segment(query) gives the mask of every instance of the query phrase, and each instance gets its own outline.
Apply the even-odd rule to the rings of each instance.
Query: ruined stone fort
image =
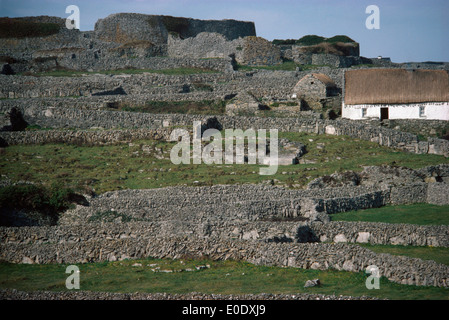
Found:
[[[351,39],[314,45],[276,43],[257,36],[255,23],[231,20],[217,21],[119,12],[97,21],[93,32],[66,28],[64,19],[54,17],[0,18],[2,28],[24,24],[41,31],[37,34],[2,34],[0,41],[0,143],[2,147],[59,143],[100,146],[149,139],[168,141],[174,128],[191,128],[193,121],[202,122],[202,129],[276,129],[280,132],[299,132],[346,137],[371,142],[401,152],[424,155],[449,157],[448,122],[444,117],[449,111],[449,63],[393,63],[388,58],[360,56],[359,44]],[[362,222],[334,222],[330,216],[343,212],[391,205],[425,203],[440,205],[449,205],[449,166],[448,162],[414,169],[391,166],[367,166],[361,172],[341,173],[315,179],[304,188],[291,188],[270,183],[202,186],[175,186],[152,189],[117,190],[95,195],[84,195],[86,202],[61,213],[57,222],[46,223],[25,212],[2,208],[3,216],[0,231],[0,260],[16,263],[60,263],[73,264],[149,257],[178,258],[186,256],[244,260],[255,264],[325,270],[332,269],[359,272],[374,264],[391,281],[408,285],[449,287],[449,267],[432,261],[375,253],[354,243],[449,247],[449,227]],[[368,104],[379,105],[375,97],[370,101],[360,100],[360,88],[356,87],[355,75],[350,78],[344,75],[359,70],[373,72],[385,70],[396,77],[403,72],[424,81],[436,81],[437,90],[420,96],[413,101],[398,102],[393,93],[378,110]],[[123,105],[132,108],[151,102],[187,102],[218,101],[226,105],[223,114],[140,113],[120,110]],[[284,141],[280,143],[283,165],[301,165],[305,146]],[[130,220],[90,222],[96,212],[114,212],[125,214]],[[15,114],[29,125],[47,130],[18,130],[11,114]],[[188,68],[205,72],[186,74],[170,74],[153,71]],[[78,76],[48,76],[49,72],[73,72]],[[8,172],[2,171],[2,186],[18,183],[7,179]],[[291,69],[280,68],[287,63],[295,66]],[[122,70],[145,70],[123,74]],[[344,84],[352,78],[350,91]]]

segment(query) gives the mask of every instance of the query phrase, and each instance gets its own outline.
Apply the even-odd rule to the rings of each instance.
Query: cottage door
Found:
[[[380,120],[384,120],[389,118],[389,115],[388,108],[381,108],[380,113],[381,113],[380,116]]]

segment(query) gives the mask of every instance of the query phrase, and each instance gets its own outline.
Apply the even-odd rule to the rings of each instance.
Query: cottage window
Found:
[[[419,117],[425,117],[425,106],[420,106],[419,109]]]
[[[365,118],[367,114],[367,108],[362,108],[362,118]]]

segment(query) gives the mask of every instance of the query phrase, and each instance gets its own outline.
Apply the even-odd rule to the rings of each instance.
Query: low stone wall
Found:
[[[78,242],[132,238],[133,239],[145,239],[152,236],[168,238],[190,236],[215,239],[256,240],[265,242],[309,242],[309,238],[305,241],[304,236],[299,237],[297,233],[302,234],[306,231],[301,229],[302,223],[291,221],[243,221],[237,222],[232,220],[220,222],[209,221],[205,223],[192,221],[168,220],[161,218],[161,220],[152,222],[136,221],[121,223],[120,218],[113,222],[96,222],[65,225],[32,227],[0,227],[0,236],[1,242],[6,244],[23,243],[74,243]]]
[[[447,133],[449,134],[449,121],[441,120],[428,120],[410,119],[404,120],[398,119],[393,120],[384,120],[378,123],[391,128],[400,131],[406,132],[410,132],[416,134],[420,134],[426,136],[442,136]]]
[[[449,195],[448,188],[449,190],[449,185],[445,183],[431,183],[428,185],[427,192],[427,197],[426,202],[430,204],[441,205],[445,205],[449,204]]]
[[[83,223],[87,221],[98,212],[114,212],[128,216],[134,219],[148,221],[182,221],[199,223],[235,221],[256,221],[310,216],[321,212],[328,213],[343,212],[349,210],[370,208],[379,204],[367,201],[367,199],[374,198],[380,194],[384,195],[383,203],[388,203],[388,191],[381,192],[375,187],[352,187],[331,188],[312,190],[299,190],[261,185],[245,184],[241,185],[216,185],[209,187],[169,187],[157,189],[137,190],[127,190],[108,192],[91,199],[88,207],[79,206],[75,209],[65,212],[60,219],[61,224]],[[327,206],[319,206],[324,202]],[[265,196],[260,200],[261,194]]]
[[[195,292],[183,294],[157,293],[120,293],[104,292],[82,291],[63,291],[59,292],[49,291],[35,291],[31,292],[25,291],[20,291],[13,289],[0,289],[0,300],[165,300],[248,300],[379,300],[379,299],[365,296],[359,297],[344,296],[302,293],[288,294],[271,294],[267,293],[255,294],[228,295],[224,294],[207,294]]]
[[[365,222],[332,222],[324,223],[320,222],[278,221],[235,221],[231,220],[218,222],[211,220],[204,222],[186,221],[181,218],[177,220],[161,217],[158,221],[134,221],[123,223],[119,218],[112,222],[95,222],[85,223],[81,222],[63,225],[32,227],[0,227],[0,242],[5,244],[56,243],[73,243],[91,241],[122,239],[145,239],[152,236],[167,238],[192,236],[205,239],[255,240],[268,243],[304,243],[319,242],[350,243],[366,243],[374,245],[399,245],[449,247],[449,226],[437,225],[425,226],[409,224],[396,224]]]
[[[282,219],[307,218],[312,220],[317,219],[322,220],[324,215],[342,212],[379,207],[390,204],[402,204],[425,203],[428,197],[432,200],[435,195],[440,199],[439,204],[449,204],[443,200],[448,198],[447,184],[443,183],[417,184],[381,188],[377,186],[342,187],[306,190],[289,189],[262,185],[216,185],[209,187],[169,187],[157,189],[139,190],[125,190],[109,192],[91,199],[89,207],[79,206],[73,210],[69,210],[62,215],[59,224],[85,223],[99,212],[109,212],[124,215],[132,219],[147,221],[180,221],[202,223],[234,221],[270,221]],[[400,194],[417,194],[423,192],[421,197],[400,199]],[[392,198],[392,189],[396,189],[393,194]],[[261,194],[265,196],[260,200]]]
[[[93,131],[89,130],[45,130],[14,132],[0,132],[0,139],[3,139],[8,145],[29,144],[63,143],[89,145],[99,145],[120,143],[147,139],[168,141],[172,130],[160,128],[152,130],[144,129],[106,130],[97,130]]]
[[[400,245],[423,246],[449,247],[449,226],[424,226],[408,224],[396,224],[365,222],[332,222],[328,223],[310,223],[310,230],[313,235],[322,242],[349,243],[368,243],[374,245]]]
[[[139,75],[89,75],[77,77],[50,77],[12,76],[0,75],[0,98],[6,98],[73,97],[86,97],[103,92],[112,91],[120,87],[124,92],[120,95],[111,95],[110,99],[118,100],[131,99],[130,95],[138,95],[143,96],[148,100],[154,100],[159,99],[154,95],[171,94],[176,97],[168,97],[163,100],[170,101],[178,100],[177,95],[182,92],[186,98],[195,91],[195,84],[202,83],[207,84],[210,88],[209,96],[216,97],[222,97],[243,91],[251,92],[259,98],[288,99],[295,84],[298,80],[295,72],[279,72],[279,74],[261,72],[247,73],[237,72],[209,73],[201,73],[189,75],[168,75],[153,73],[147,73]],[[148,69],[158,69],[175,68],[181,66],[189,66],[217,70],[216,65],[223,71],[221,67],[228,68],[231,62],[226,59],[198,59],[194,60],[185,58],[156,58],[148,59],[156,64]],[[185,86],[189,87],[189,90],[179,90]],[[205,98],[195,99],[191,97],[190,100],[197,101]],[[124,64],[120,64],[123,68]]]
[[[429,285],[440,287],[448,287],[449,266],[423,260],[386,254],[377,254],[367,249],[358,246],[339,243],[335,244],[295,243],[264,243],[255,241],[241,240],[198,239],[193,237],[169,238],[160,238],[151,236],[145,239],[124,239],[40,244],[36,243],[26,244],[0,244],[0,260],[16,263],[28,262],[41,263],[62,263],[73,264],[90,262],[111,261],[128,258],[132,259],[149,257],[160,258],[172,258],[205,257],[215,260],[242,260],[259,265],[284,266],[321,270],[332,269],[356,272],[365,271],[368,266],[377,265],[381,276],[385,276],[391,281],[404,284]]]
[[[215,116],[223,128],[232,128],[245,130],[250,128],[255,129],[277,129],[282,132],[305,132],[321,134],[346,135],[355,138],[375,142],[380,145],[420,154],[436,154],[449,156],[449,140],[430,138],[426,141],[418,141],[418,137],[413,134],[377,126],[370,126],[365,123],[343,119],[335,120],[328,120],[305,118],[272,118],[233,116]],[[192,126],[194,121],[204,120],[208,116],[180,114],[154,114],[99,110],[84,110],[64,106],[50,107],[33,104],[25,105],[19,101],[9,100],[0,103],[0,112],[3,116],[3,123],[6,115],[16,105],[28,123],[51,128],[75,128],[86,129],[94,127],[109,128],[150,128],[154,129],[163,127],[164,123],[168,126]]]

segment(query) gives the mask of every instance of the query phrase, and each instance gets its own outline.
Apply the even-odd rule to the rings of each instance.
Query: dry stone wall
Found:
[[[75,223],[55,226],[25,227],[0,227],[0,241],[5,244],[30,243],[34,242],[38,244],[67,242],[72,243],[110,239],[145,238],[149,236],[157,236],[161,238],[166,238],[194,236],[200,238],[247,240],[255,240],[268,243],[309,243],[313,242],[340,243],[363,243],[387,245],[399,245],[449,247],[449,228],[445,226],[423,226],[407,224],[397,224],[362,222],[330,222],[326,223],[318,222],[272,221],[226,221],[222,222],[210,221],[206,223],[198,223],[190,221],[165,220],[162,216],[160,220],[150,222],[146,221],[130,222],[122,223],[119,218],[112,222]]]
[[[232,128],[245,130],[250,128],[255,129],[276,129],[289,132],[307,132],[320,134],[345,135],[364,140],[375,142],[381,145],[421,154],[436,154],[449,156],[449,140],[430,138],[426,141],[419,141],[416,135],[378,126],[369,126],[364,123],[344,119],[334,120],[327,120],[308,118],[270,118],[234,116],[215,116],[223,128]],[[20,110],[29,124],[35,124],[42,127],[59,128],[79,128],[84,129],[93,128],[150,128],[154,129],[166,126],[192,126],[194,121],[202,121],[206,116],[179,114],[144,114],[127,112],[71,108],[66,106],[44,107],[40,105],[35,105],[36,101],[26,105],[17,100],[5,100],[0,102],[0,111],[3,116],[3,124],[8,113],[14,105]]]
[[[104,130],[53,130],[10,132],[0,132],[0,138],[9,145],[34,144],[63,143],[85,145],[99,145],[114,144],[146,139],[168,141],[172,130],[164,128],[150,130],[148,129],[144,129]]]
[[[120,13],[118,14],[113,14],[103,19],[98,20],[95,26],[95,33],[101,40],[124,43],[139,40],[146,40],[156,44],[162,43],[166,43],[170,32],[174,33],[183,38],[193,37],[202,32],[213,32],[222,34],[227,39],[231,40],[256,34],[254,23],[234,20],[201,20],[188,18],[165,16],[130,13]]]
[[[281,221],[304,220],[329,222],[328,215],[348,211],[379,207],[390,204],[407,204],[428,202],[433,199],[438,199],[438,204],[449,204],[448,200],[447,183],[432,183],[431,184],[411,185],[388,187],[381,189],[377,186],[367,187],[367,186],[298,190],[260,185],[235,185],[203,187],[172,187],[148,190],[128,190],[108,192],[90,200],[90,206],[79,206],[75,209],[67,211],[59,220],[60,224],[69,225],[75,223],[84,223],[98,217],[98,213],[107,213],[111,216],[121,220],[122,215],[131,220],[148,221],[182,221],[188,225],[195,224],[209,226],[221,223],[225,225],[230,221],[241,223],[243,221]],[[411,193],[415,194],[424,193],[420,198],[406,198],[398,199],[393,197],[401,193],[405,195]],[[291,239],[295,237],[291,231],[285,238]],[[446,246],[445,242],[440,242],[442,246]],[[260,200],[260,194],[265,196]]]
[[[314,236],[322,242],[362,243],[389,245],[433,246],[440,247],[449,247],[449,226],[423,226],[407,224],[394,224],[366,222],[331,222],[329,223],[311,223],[310,229]]]
[[[13,72],[40,71],[57,68],[65,68],[77,70],[112,70],[124,68],[153,68],[156,64],[152,61],[148,61],[148,57],[167,56],[167,40],[170,33],[186,38],[194,37],[203,32],[221,34],[225,39],[230,40],[256,35],[254,23],[232,20],[200,20],[167,16],[148,15],[132,13],[120,13],[111,15],[96,22],[94,31],[82,32],[65,28],[65,19],[50,17],[32,17],[27,20],[39,22],[46,22],[55,20],[61,27],[59,32],[51,36],[19,39],[13,38],[2,39],[2,46],[0,53],[9,63]],[[194,63],[188,58],[191,64],[201,65],[201,61]],[[187,55],[181,55],[185,62]],[[169,64],[164,67],[169,69]]]
[[[377,254],[367,249],[357,246],[339,243],[335,244],[297,243],[268,243],[244,240],[237,240],[201,239],[192,237],[159,238],[152,235],[145,238],[129,238],[125,239],[51,243],[42,244],[34,243],[27,244],[19,243],[0,244],[0,259],[14,263],[20,263],[24,261],[36,263],[68,263],[73,264],[90,262],[109,261],[150,257],[159,258],[170,258],[205,257],[215,260],[242,260],[259,265],[284,266],[321,270],[332,269],[349,271],[354,272],[365,271],[367,267],[374,264],[379,268],[380,274],[397,283],[445,287],[449,286],[448,279],[449,267],[432,261],[424,261],[419,259],[381,254]]]

